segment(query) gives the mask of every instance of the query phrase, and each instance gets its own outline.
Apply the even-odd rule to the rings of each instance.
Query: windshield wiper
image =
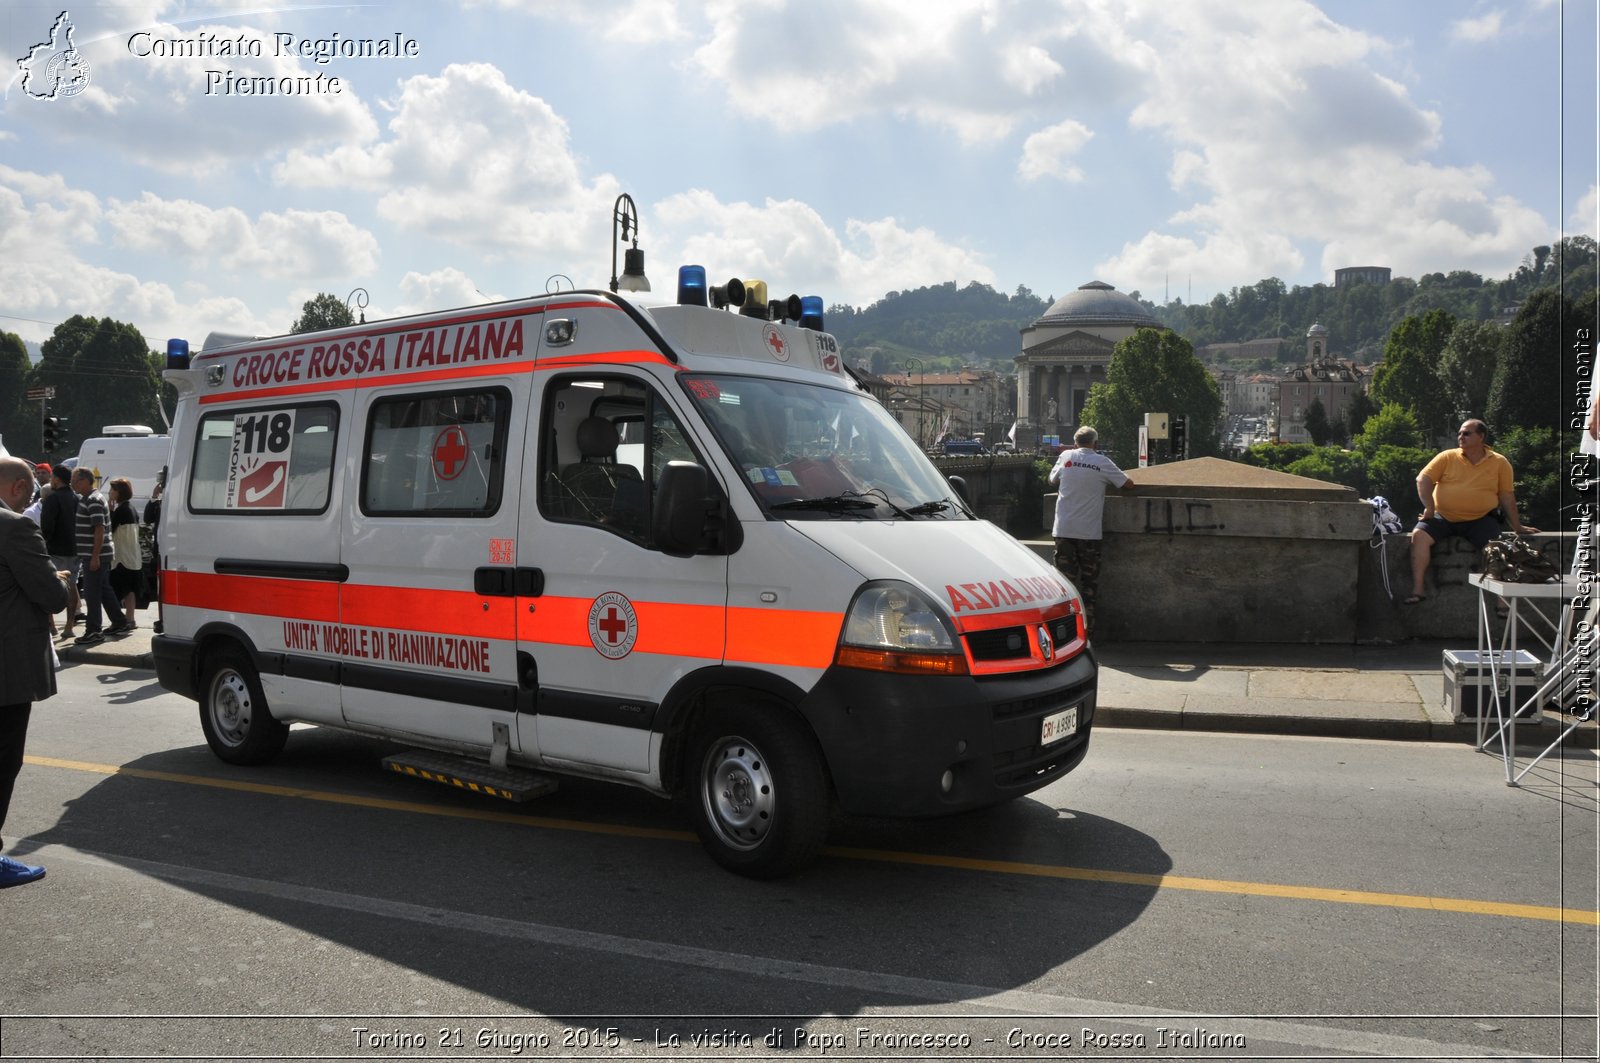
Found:
[[[860,510],[877,508],[878,503],[876,499],[853,496],[836,495],[810,498],[792,499],[773,503],[768,507],[773,510],[788,509]]]
[[[946,495],[945,498],[922,503],[912,507],[905,512],[916,516],[929,515],[953,509],[961,513],[968,513],[965,506]]]

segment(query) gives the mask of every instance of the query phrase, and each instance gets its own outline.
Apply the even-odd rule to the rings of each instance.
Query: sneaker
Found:
[[[73,644],[81,646],[90,646],[98,644],[104,641],[105,637],[104,633],[98,632],[90,632],[75,639]]]
[[[130,626],[125,622],[108,625],[105,634],[114,636],[122,634],[130,630]]]
[[[7,857],[0,856],[0,889],[21,885],[35,881],[44,877],[46,873],[45,867],[24,864]]]

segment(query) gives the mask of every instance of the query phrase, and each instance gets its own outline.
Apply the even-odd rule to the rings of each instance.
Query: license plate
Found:
[[[1040,745],[1048,745],[1066,738],[1076,733],[1078,722],[1078,707],[1074,706],[1046,717],[1042,720]]]

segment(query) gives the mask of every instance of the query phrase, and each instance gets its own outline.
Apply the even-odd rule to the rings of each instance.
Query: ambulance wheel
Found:
[[[831,814],[830,785],[821,754],[812,736],[785,710],[762,706],[736,712],[726,708],[712,710],[700,729],[694,748],[688,797],[697,834],[713,858],[729,871],[754,878],[775,878],[792,872],[813,861],[825,840]]]
[[[256,671],[242,650],[230,649],[216,653],[207,662],[202,683],[199,709],[203,732],[212,752],[224,762],[245,765],[263,764],[274,758],[284,747],[290,728],[271,716]]]

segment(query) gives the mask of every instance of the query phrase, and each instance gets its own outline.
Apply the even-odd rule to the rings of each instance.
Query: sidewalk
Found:
[[[1392,645],[1324,646],[1277,644],[1109,643],[1094,647],[1101,666],[1096,724],[1101,727],[1162,729],[1473,743],[1477,729],[1472,722],[1456,724],[1444,699],[1443,650],[1472,647],[1447,642],[1416,640]],[[64,666],[79,664],[152,669],[151,638],[156,615],[154,608],[139,613],[139,629],[88,648],[58,641],[57,648]],[[1568,718],[1547,710],[1542,726],[1518,721],[1518,746],[1541,749],[1556,737]],[[1600,730],[1592,720],[1566,740],[1571,748],[1596,748]]]

